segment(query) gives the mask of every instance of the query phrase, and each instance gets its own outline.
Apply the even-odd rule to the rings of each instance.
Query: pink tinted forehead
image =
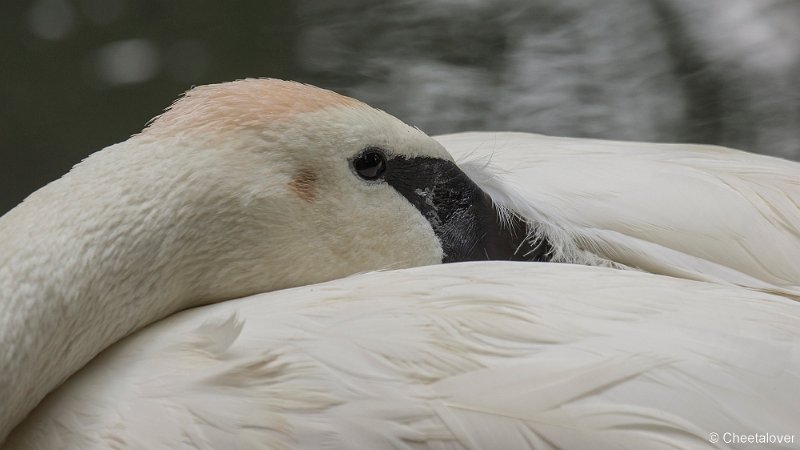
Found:
[[[193,130],[201,130],[220,133],[251,127],[262,126],[267,123],[289,119],[296,114],[307,113],[331,107],[347,107],[364,106],[361,102],[334,92],[313,86],[295,82],[272,79],[245,79],[232,82],[199,86],[190,90],[164,113],[153,120],[144,131],[145,134],[176,134]]]

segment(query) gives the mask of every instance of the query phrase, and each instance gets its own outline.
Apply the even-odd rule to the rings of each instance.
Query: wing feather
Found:
[[[557,260],[594,264],[605,261],[652,272],[701,280],[721,281],[792,296],[800,297],[800,163],[720,147],[683,144],[661,144],[562,138],[522,133],[486,133],[446,134],[437,138],[459,162],[460,166],[500,204],[535,224],[534,231],[543,233],[555,243]]]

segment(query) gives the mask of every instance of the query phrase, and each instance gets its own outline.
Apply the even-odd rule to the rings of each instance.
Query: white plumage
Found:
[[[800,399],[799,305],[784,298],[737,288],[614,269],[559,264],[486,262],[454,264],[366,274],[332,282],[270,293],[187,311],[160,322],[107,351],[53,395],[11,437],[9,448],[345,448],[596,449],[719,448],[708,441],[711,432],[797,434],[796,412]]]
[[[566,260],[575,260],[571,245],[607,260],[651,272],[693,279],[729,283],[800,298],[800,163],[716,146],[681,144],[661,144],[565,138],[523,133],[485,133],[454,134],[436,137],[460,163],[462,168],[498,202],[535,223],[566,251]]]
[[[157,323],[109,349],[47,398],[11,437],[9,448],[687,448],[709,447],[708,433],[793,433],[793,413],[800,402],[800,306],[789,299],[800,297],[800,164],[716,147],[582,140],[513,133],[467,133],[437,138],[499,206],[529,222],[531,234],[550,242],[554,261],[636,270],[556,264],[472,263],[373,273],[295,289],[279,290],[371,270],[430,264],[442,260],[445,248],[431,221],[386,183],[359,180],[351,161],[365,148],[381,145],[399,159],[450,160],[441,145],[387,115],[331,93],[281,81],[249,80],[193,91],[143,134],[101,152],[0,219],[0,293],[0,345],[0,393],[9,399],[0,412],[0,439],[41,397],[107,345],[146,324],[184,308],[272,290],[268,293],[184,312]]]

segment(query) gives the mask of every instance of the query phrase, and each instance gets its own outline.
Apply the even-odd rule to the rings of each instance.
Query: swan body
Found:
[[[557,251],[561,248],[570,256],[571,244],[580,250],[615,263],[651,272],[686,278],[734,284],[800,298],[800,163],[716,146],[681,144],[662,144],[565,138],[523,133],[476,132],[440,136],[436,137],[459,162],[461,168],[500,204],[509,208],[540,228],[540,233],[548,234]]]
[[[723,433],[795,435],[800,394],[800,305],[786,298],[741,288],[606,268],[563,264],[496,262],[471,262],[373,273],[216,304],[175,314],[110,348],[53,394],[11,436],[7,449],[178,448],[323,448],[544,449],[577,448],[617,449],[728,448]],[[709,443],[710,432],[721,436],[718,444]],[[794,441],[773,448],[793,448]]]
[[[602,436],[604,446],[618,444],[614,434],[637,434],[635,442],[700,442],[707,426],[782,432],[796,384],[795,304],[768,293],[797,298],[797,165],[725,150],[674,147],[674,162],[662,146],[574,140],[515,134],[468,134],[431,138],[384,113],[329,91],[280,80],[244,80],[194,89],[139,134],[93,155],[0,219],[0,442],[44,397],[108,346],[149,324],[180,310],[230,300],[224,304],[171,317],[104,354],[50,397],[15,434],[10,448],[163,446],[218,447],[347,445],[486,448],[487,439],[534,439],[527,444],[573,446]],[[636,269],[717,283],[667,279],[644,273],[569,266],[465,265],[373,274],[297,290],[285,290],[363,272],[483,259],[532,259]],[[476,419],[458,404],[480,379],[485,384],[474,408],[503,411]],[[573,410],[572,404],[599,394],[612,391],[614,418],[592,401]],[[591,431],[566,434],[531,428],[541,412],[543,422]],[[505,433],[515,426],[500,417],[520,413],[531,433]],[[740,406],[773,405],[760,416],[734,415]],[[702,404],[720,404],[727,413],[701,418]],[[540,309],[556,308],[551,320],[537,319]],[[715,325],[710,311],[724,310],[726,319]],[[549,386],[565,379],[575,383],[552,392]],[[441,317],[429,312],[426,304],[442,305]],[[517,391],[527,393],[525,405],[512,401]],[[571,314],[586,319],[576,325],[566,319]],[[448,150],[464,161],[459,170]],[[487,419],[487,429],[470,422]],[[767,392],[768,381],[782,389]],[[746,336],[737,341],[727,329]]]

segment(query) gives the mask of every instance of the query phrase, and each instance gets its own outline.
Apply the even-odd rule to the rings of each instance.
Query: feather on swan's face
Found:
[[[367,270],[405,267],[473,259],[509,259],[522,236],[518,231],[514,242],[499,236],[495,213],[488,198],[457,168],[444,147],[418,130],[381,111],[333,92],[298,83],[265,79],[252,79],[194,88],[141,133],[130,140],[148,152],[168,178],[185,180],[169,184],[183,192],[177,196],[184,204],[163,206],[194,211],[184,228],[197,235],[189,248],[176,249],[194,277],[186,283],[196,286],[198,295],[209,297],[237,295],[317,282]],[[216,267],[212,274],[201,267]]]

